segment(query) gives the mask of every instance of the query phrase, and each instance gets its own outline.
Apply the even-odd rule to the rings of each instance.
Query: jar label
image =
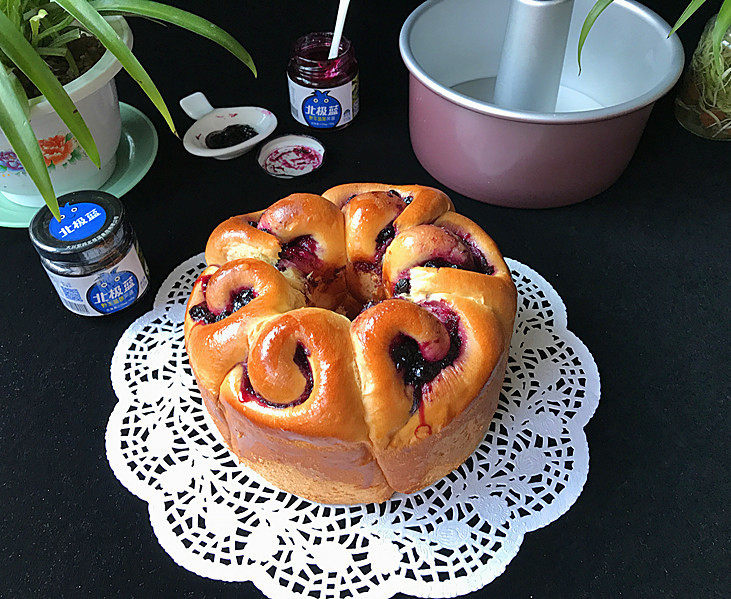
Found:
[[[106,212],[104,208],[96,203],[86,202],[73,203],[59,207],[61,219],[59,222],[53,217],[49,224],[49,231],[52,236],[61,241],[79,241],[93,236],[103,227],[106,221]]]
[[[114,313],[131,305],[144,293],[148,285],[148,279],[146,268],[133,244],[125,257],[111,268],[100,271],[88,276],[66,276],[46,271],[64,306],[74,313],[87,316],[100,316]]]
[[[289,91],[292,116],[300,123],[315,128],[331,128],[347,124],[357,115],[359,108],[358,85],[358,75],[354,79],[347,83],[333,88],[315,89],[297,84],[288,76]]]

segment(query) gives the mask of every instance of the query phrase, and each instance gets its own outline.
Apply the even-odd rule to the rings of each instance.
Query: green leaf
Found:
[[[3,2],[2,11],[15,25],[19,30],[23,21],[23,12],[20,0],[7,0]]]
[[[122,14],[126,16],[139,16],[176,25],[202,36],[218,44],[230,52],[248,67],[256,77],[257,73],[256,68],[250,55],[239,42],[224,30],[203,18],[183,10],[163,4],[149,0],[91,0],[90,5],[103,14]]]
[[[15,87],[6,68],[0,62],[0,126],[21,163],[35,185],[54,216],[60,220],[58,204],[38,141],[23,108],[23,100],[27,101],[27,98],[19,98]]]
[[[162,115],[173,133],[177,135],[171,115],[159,91],[146,71],[107,21],[85,0],[53,0],[77,20],[109,50],[119,61],[123,67],[140,86]]]
[[[669,37],[675,33],[679,27],[683,25],[696,11],[701,6],[704,4],[706,0],[691,0],[688,5],[684,11],[678,19],[672,28],[668,36]]]
[[[726,32],[731,26],[731,0],[724,0],[723,4],[722,4],[713,27],[712,36],[714,54],[717,58],[720,57],[722,41]]]
[[[81,37],[81,31],[78,29],[73,29],[60,35],[51,41],[49,45],[53,47],[62,47],[66,48],[68,43]]]
[[[100,166],[100,160],[98,150],[91,134],[86,124],[68,95],[45,62],[4,13],[0,12],[0,49],[36,86],[48,101],[85,150],[95,165]]]
[[[31,42],[34,46],[37,42],[37,37],[39,33],[40,25],[40,20],[49,15],[45,9],[39,9],[37,14],[30,18],[29,22],[31,29]]]
[[[597,0],[590,10],[585,19],[581,29],[578,46],[578,57],[579,75],[581,72],[581,58],[582,50],[588,35],[599,15],[611,4],[613,0]]]
[[[10,74],[11,82],[15,89],[16,95],[20,100],[24,110],[25,114],[28,119],[30,118],[30,106],[22,84],[15,74],[11,72]]]
[[[63,30],[71,25],[74,21],[73,16],[68,16],[61,20],[56,24],[43,30],[43,31],[39,33],[37,40],[39,42],[49,36],[54,36]]]
[[[39,47],[34,50],[41,56],[55,56],[64,57],[68,51],[67,48],[47,47]]]

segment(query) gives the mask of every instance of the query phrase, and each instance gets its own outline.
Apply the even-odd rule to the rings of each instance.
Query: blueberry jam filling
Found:
[[[381,302],[379,301],[369,301],[365,304],[364,304],[360,310],[359,314],[364,312],[369,309],[379,304]]]
[[[374,256],[374,262],[375,262],[380,264],[387,249],[393,240],[396,234],[395,227],[392,222],[382,229],[378,234],[376,238],[376,252]]]
[[[489,263],[483,253],[471,242],[463,240],[466,246],[472,255],[475,266],[474,271],[488,275],[492,275],[496,272],[494,266]]]
[[[416,264],[412,267],[453,268],[477,272],[484,274],[492,274],[494,270],[487,262],[481,253],[477,256],[470,247],[464,246],[469,250],[464,262],[455,262],[446,258],[437,256]]]
[[[376,248],[372,260],[365,261],[358,261],[353,263],[354,269],[361,272],[381,272],[381,264],[386,251],[396,235],[396,228],[394,224],[395,219],[377,233],[375,241]],[[400,194],[393,189],[385,193],[390,198],[399,200],[403,205],[396,206],[399,215],[412,198],[402,198]]]
[[[405,205],[409,205],[413,200],[413,196],[408,196],[404,197],[399,194],[396,190],[389,190],[387,193],[388,196],[399,199],[403,201]]]
[[[447,231],[459,239],[470,254],[472,258],[472,266],[469,270],[492,276],[495,272],[495,267],[488,262],[484,254],[470,238],[470,235],[461,234],[455,231],[447,230]]]
[[[198,278],[201,282],[201,291],[205,294],[207,287],[209,281],[212,275],[208,274],[209,275],[202,275]]]
[[[464,263],[453,262],[441,257],[436,257],[414,265],[412,268],[417,267],[448,268],[453,268],[490,275],[494,274],[495,271],[493,266],[489,264],[482,253],[476,254],[470,250],[470,259]]]
[[[462,345],[462,340],[459,333],[459,316],[442,302],[428,302],[421,305],[433,313],[444,325],[449,335],[450,346],[444,357],[439,360],[433,361],[426,360],[423,356],[416,340],[403,334],[399,334],[394,340],[391,346],[390,355],[396,369],[402,376],[405,384],[413,387],[413,402],[410,413],[415,413],[421,403],[424,386],[436,378],[442,370],[452,364],[460,354]]]
[[[406,294],[410,293],[410,280],[408,276],[399,279],[394,286],[394,292],[393,290],[394,295]]]
[[[315,239],[310,235],[305,235],[296,238],[282,245],[277,266],[280,270],[284,270],[288,267],[295,267],[304,272],[315,272],[321,268],[321,262],[316,253],[318,245]]]
[[[381,264],[379,263],[364,261],[356,261],[352,263],[354,270],[361,272],[371,273],[376,272],[380,273],[381,268]]]
[[[216,322],[216,315],[209,311],[207,307],[205,302],[203,302],[193,306],[189,311],[190,316],[193,320],[207,324],[210,324]]]
[[[392,221],[381,229],[376,236],[376,252],[373,257],[373,260],[367,262],[363,260],[353,263],[353,267],[357,270],[363,272],[380,272],[381,268],[381,263],[388,247],[396,236],[396,229]]]
[[[379,232],[376,238],[376,242],[377,248],[388,244],[392,241],[395,235],[395,228],[392,222]]]
[[[433,257],[420,263],[416,264],[410,268],[420,267],[441,268],[455,268],[488,275],[492,275],[496,272],[494,266],[490,264],[480,249],[467,237],[461,236],[451,231],[447,231],[451,234],[459,239],[463,247],[467,250],[468,255],[467,260],[461,263],[454,262],[443,257]],[[393,295],[406,294],[410,293],[410,279],[408,270],[402,273],[394,285],[393,290]]]
[[[309,398],[313,388],[313,377],[311,367],[308,360],[309,353],[302,344],[298,344],[296,348],[293,360],[300,370],[305,380],[305,388],[302,394],[295,400],[287,404],[282,404],[271,402],[259,394],[253,387],[249,378],[247,364],[243,365],[243,372],[241,386],[241,402],[254,401],[260,405],[275,408],[280,408],[293,407],[301,404]]]
[[[222,320],[245,306],[256,297],[256,292],[250,288],[244,288],[232,294],[229,306],[224,310],[219,313],[215,313],[209,310],[206,300],[190,308],[189,313],[192,319],[198,322],[206,324],[211,324]],[[207,285],[207,279],[202,286],[204,292]]]
[[[460,268],[460,265],[448,261],[442,258],[433,258],[420,265],[424,267],[440,268],[444,267],[449,268]]]
[[[395,237],[396,231],[392,221],[377,234],[376,241],[376,251],[372,261],[356,261],[353,265],[356,270],[363,272],[375,272],[379,271],[383,258],[388,247]]]
[[[234,295],[232,303],[231,311],[232,313],[237,311],[245,306],[249,303],[255,298],[256,294],[254,290],[250,288],[245,288],[240,291]]]

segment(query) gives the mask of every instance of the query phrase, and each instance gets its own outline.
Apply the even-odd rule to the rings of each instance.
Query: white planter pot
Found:
[[[114,77],[123,67],[108,50],[91,69],[64,87],[86,123],[96,143],[100,155],[101,167],[96,167],[45,98],[41,97],[31,100],[30,122],[42,148],[54,189],[58,196],[73,191],[85,189],[98,189],[112,174],[116,165],[116,153],[121,133],[121,119]],[[27,206],[39,207],[45,204],[32,181],[18,160],[4,135],[0,132],[0,191],[11,201]],[[110,17],[107,19],[128,47],[132,47],[132,32],[123,17]]]

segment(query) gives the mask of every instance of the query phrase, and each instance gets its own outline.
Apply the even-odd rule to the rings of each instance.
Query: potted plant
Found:
[[[132,34],[123,16],[140,16],[177,25],[214,41],[232,53],[257,75],[250,55],[232,36],[208,21],[186,11],[148,0],[54,0],[50,4],[42,0],[0,0],[0,178],[0,185],[5,195],[25,203],[32,202],[39,194],[55,215],[59,216],[56,195],[74,189],[99,187],[113,172],[116,149],[120,139],[121,123],[113,77],[122,67],[134,78],[162,115],[175,134],[175,129],[170,113],[158,89],[131,51]]]
[[[683,79],[675,104],[675,113],[678,120],[686,129],[702,137],[719,140],[731,140],[731,0],[723,0],[719,12],[707,22]],[[600,14],[611,4],[613,0],[598,0],[590,10],[583,24],[579,42],[578,55],[580,64],[582,47],[594,23]],[[699,8],[704,4],[706,0],[691,0],[687,7],[671,30],[671,36]]]

